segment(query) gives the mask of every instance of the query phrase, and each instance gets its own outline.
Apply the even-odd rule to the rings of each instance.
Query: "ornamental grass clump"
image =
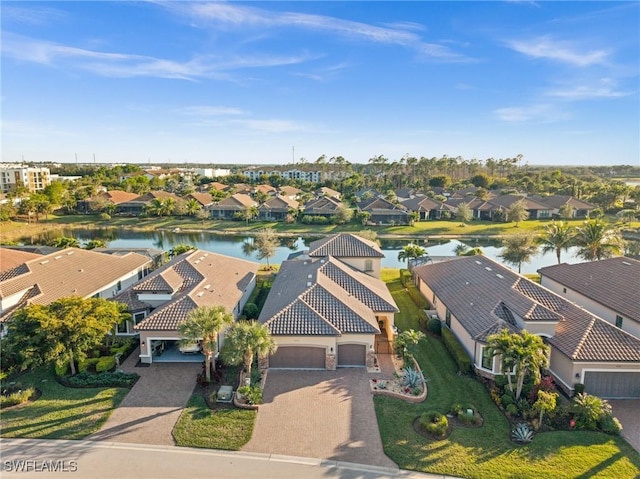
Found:
[[[435,436],[440,437],[445,436],[449,424],[446,416],[436,411],[429,411],[422,414],[419,421],[421,428],[426,432]]]

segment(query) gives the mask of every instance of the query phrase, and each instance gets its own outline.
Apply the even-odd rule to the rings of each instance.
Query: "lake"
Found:
[[[243,236],[218,235],[206,232],[169,232],[165,231],[139,232],[122,229],[64,229],[34,237],[24,241],[25,244],[45,244],[50,240],[59,236],[74,237],[83,243],[93,239],[101,239],[107,241],[109,248],[155,248],[167,251],[179,244],[190,244],[204,250],[239,258],[257,261],[254,252],[246,252],[253,241],[253,237]],[[455,255],[455,248],[462,243],[470,247],[480,246],[487,257],[502,262],[498,256],[502,249],[498,240],[481,240],[460,238],[460,240],[414,240],[414,242],[426,248],[430,256],[446,256]],[[291,238],[280,238],[280,244],[274,257],[269,260],[271,264],[278,264],[285,260],[291,253],[308,249],[308,244],[318,238],[289,237]],[[398,252],[411,240],[383,240],[379,241],[385,257],[381,266],[395,268],[404,267],[406,263],[397,261]],[[522,264],[522,273],[536,273],[537,269],[558,263],[554,252],[536,255],[529,263]],[[575,263],[583,261],[576,257],[576,248],[572,248],[562,254],[562,262]],[[516,270],[512,265],[505,265]]]

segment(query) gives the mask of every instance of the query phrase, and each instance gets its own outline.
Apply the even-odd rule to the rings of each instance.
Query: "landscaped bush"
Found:
[[[421,386],[423,380],[420,372],[413,368],[409,366],[404,369],[403,376],[403,385],[407,387],[412,389]]]
[[[506,393],[502,395],[500,401],[502,405],[506,408],[509,404],[514,404],[514,400],[512,394],[508,393]]]
[[[79,362],[78,367],[78,372],[82,373],[87,372],[95,372],[97,363],[101,360],[98,356],[94,358],[88,358],[85,360]]]
[[[255,319],[258,317],[259,311],[257,305],[253,303],[247,303],[244,308],[244,314],[247,318],[248,319]]]
[[[574,390],[573,395],[574,397],[580,394],[584,393],[584,384],[580,383],[576,383],[575,385],[574,383]]]
[[[527,443],[532,441],[534,435],[533,431],[528,424],[524,423],[519,423],[512,429],[512,439],[517,442],[522,443]]]
[[[429,318],[427,321],[427,328],[431,333],[436,335],[439,336],[441,335],[441,328],[442,330],[441,322],[439,319],[435,318]]]
[[[262,403],[263,398],[263,394],[262,389],[258,386],[241,386],[237,391],[244,399],[248,404],[253,405],[257,405]]]
[[[4,394],[0,395],[0,408],[4,408],[9,407],[27,402],[35,393],[35,389],[33,387],[29,387],[29,388],[18,390],[9,394]]]
[[[113,372],[104,372],[99,374],[85,373],[80,373],[74,376],[63,376],[58,378],[63,385],[71,387],[124,387],[131,388],[138,378],[138,375],[134,373],[129,374]]]
[[[422,414],[419,421],[421,428],[425,431],[436,436],[441,437],[445,435],[448,427],[448,420],[446,416],[438,412],[434,411],[429,411]]]
[[[475,409],[470,407],[471,408],[466,408],[462,410],[457,413],[457,419],[462,423],[468,425],[481,425],[482,419]],[[473,412],[469,415],[469,410]]]
[[[452,332],[447,328],[442,328],[442,333],[443,343],[452,356],[457,365],[461,373],[468,374],[471,370],[471,360],[467,354],[465,349]]]
[[[517,415],[519,411],[517,405],[513,403],[511,403],[505,407],[506,412],[514,416],[516,416]]]
[[[114,369],[116,365],[115,356],[107,356],[105,357],[100,357],[95,367],[96,373],[100,373],[109,371]]]
[[[304,215],[301,220],[302,224],[306,224],[325,225],[330,223],[330,219],[323,216]]]
[[[610,414],[605,414],[598,419],[598,427],[602,432],[610,434],[618,435],[622,430],[622,426],[619,420]]]

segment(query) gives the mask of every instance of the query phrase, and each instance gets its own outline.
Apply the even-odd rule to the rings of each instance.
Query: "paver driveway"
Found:
[[[199,363],[155,363],[147,367],[135,367],[139,353],[135,350],[121,367],[126,372],[137,372],[140,378],[119,406],[113,412],[99,432],[92,434],[88,439],[132,443],[162,445],[174,445],[172,430],[195,387],[197,375],[203,366]]]
[[[386,456],[383,451],[366,370],[361,368],[348,368],[335,371],[303,371],[269,370],[264,393],[264,402],[260,407],[252,439],[242,450],[246,451],[318,458],[388,467],[396,467],[395,463]]]

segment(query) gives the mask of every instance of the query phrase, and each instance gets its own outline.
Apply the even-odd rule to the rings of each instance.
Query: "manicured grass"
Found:
[[[0,419],[1,437],[14,437],[48,439],[81,439],[99,430],[114,408],[118,406],[129,390],[121,388],[66,388],[57,383],[51,371],[43,367],[20,376],[17,380],[24,386],[33,386],[41,391],[42,395],[34,402],[7,410],[3,410]]]
[[[560,431],[537,434],[529,445],[519,446],[511,442],[509,423],[492,401],[486,389],[475,378],[456,375],[457,367],[439,339],[428,336],[413,351],[425,375],[429,393],[426,401],[420,404],[410,404],[400,400],[377,395],[374,400],[385,453],[402,468],[426,472],[451,475],[473,479],[492,479],[500,477],[529,478],[636,478],[640,472],[640,456],[622,438],[594,432]],[[425,411],[434,410],[444,413],[455,403],[473,404],[484,418],[482,428],[456,428],[446,440],[428,440],[415,433],[412,426],[413,420]],[[401,312],[395,316],[400,329],[419,328],[416,320],[418,311],[399,281],[397,270],[383,270],[383,276]]]
[[[238,450],[248,442],[251,438],[256,417],[256,410],[231,409],[223,409],[211,410],[207,405],[203,397],[199,395],[193,395],[181,415],[173,430],[173,436],[178,446],[207,448],[231,450]]]

